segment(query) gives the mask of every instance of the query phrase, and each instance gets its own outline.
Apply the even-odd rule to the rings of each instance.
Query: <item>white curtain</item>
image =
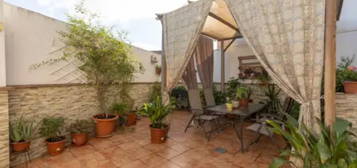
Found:
[[[212,4],[212,0],[201,0],[196,2],[193,2],[189,5],[183,7],[174,11],[163,15],[161,19],[163,27],[163,43],[164,53],[166,64],[164,72],[166,79],[164,82],[164,89],[167,91],[171,90],[181,78],[184,71],[192,55],[195,48],[202,28],[210,10]]]
[[[313,128],[317,131],[317,122],[312,122],[316,118],[320,118],[320,100],[321,84],[323,72],[324,42],[325,18],[325,0],[226,0],[227,3],[244,37],[253,50],[258,59],[278,86],[284,90],[291,97],[301,104],[300,121],[306,124],[308,128]]]

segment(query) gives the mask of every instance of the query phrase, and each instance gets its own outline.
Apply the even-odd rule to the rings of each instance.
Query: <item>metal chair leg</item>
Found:
[[[193,119],[194,121],[195,115],[192,115],[192,116],[186,126],[184,131],[186,134],[187,129],[189,128],[192,123]]]

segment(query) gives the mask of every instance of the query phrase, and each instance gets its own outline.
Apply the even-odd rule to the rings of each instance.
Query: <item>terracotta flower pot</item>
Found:
[[[72,133],[71,135],[72,139],[72,143],[76,145],[74,146],[81,146],[87,143],[88,141],[88,135],[85,133]]]
[[[348,94],[356,94],[357,92],[357,81],[346,81],[343,83],[344,87],[344,92]]]
[[[161,67],[156,67],[155,70],[156,74],[159,75],[161,74]]]
[[[57,155],[63,152],[65,148],[65,137],[59,137],[60,140],[52,142],[50,142],[47,138],[46,143],[47,141],[47,145],[48,155],[49,153],[52,157],[53,156]]]
[[[126,125],[128,126],[135,125],[137,120],[137,115],[133,113],[131,113],[127,115],[127,120]]]
[[[249,99],[243,99],[239,100],[239,106],[240,108],[244,108],[248,107],[249,101]]]
[[[151,134],[151,143],[154,144],[161,144],[165,142],[167,138],[168,128],[168,127],[160,129],[161,128],[154,128],[150,126]]]
[[[24,142],[15,142],[11,143],[12,148],[14,152],[23,152],[29,149],[31,143],[30,141],[26,141]]]
[[[110,117],[108,118],[104,118],[105,114],[99,114],[94,116],[93,115],[93,120],[95,120],[96,126],[96,137],[108,137],[112,136],[112,134],[115,129],[117,120],[119,116],[115,115],[111,115],[109,114]]]

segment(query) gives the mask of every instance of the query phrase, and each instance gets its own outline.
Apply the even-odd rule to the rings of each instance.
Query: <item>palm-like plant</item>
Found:
[[[162,99],[160,97],[156,97],[156,98],[153,102],[149,103],[145,103],[141,109],[139,110],[139,114],[145,116],[149,117],[150,120],[152,124],[150,125],[154,128],[164,128],[168,126],[164,123],[165,116],[166,117],[172,110],[172,106],[171,104],[165,105],[162,103]]]
[[[282,152],[279,158],[276,158],[270,166],[272,168],[277,168],[289,162],[289,157],[293,157],[297,158],[303,162],[303,168],[357,168],[357,149],[356,142],[352,142],[352,136],[357,136],[350,132],[351,123],[341,119],[337,119],[335,124],[330,129],[320,122],[321,133],[317,135],[313,133],[303,124],[300,128],[297,120],[292,117],[288,116],[288,121],[285,126],[285,130],[278,124],[273,121],[267,121],[272,127],[274,132],[283,136],[291,146],[293,150],[289,149]]]
[[[63,135],[62,134],[63,128],[65,123],[64,122],[64,118],[62,117],[48,117],[43,119],[41,124],[40,131],[41,136],[46,137],[48,142],[53,142],[61,140]]]

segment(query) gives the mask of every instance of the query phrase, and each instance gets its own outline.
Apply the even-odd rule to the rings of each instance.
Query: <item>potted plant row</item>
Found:
[[[169,128],[168,124],[164,122],[166,117],[167,117],[172,110],[172,105],[170,104],[166,105],[162,103],[162,99],[158,96],[153,102],[149,103],[145,103],[139,112],[140,115],[145,116],[149,118],[151,122],[150,128],[151,136],[151,143],[156,144],[160,144],[165,142],[167,137],[167,135]]]
[[[17,119],[12,122],[10,122],[10,135],[11,145],[14,152],[23,152],[27,150],[29,150],[32,138],[33,138],[33,133],[35,130],[35,125],[33,121],[27,120],[22,117],[18,119]]]
[[[53,156],[62,153],[65,147],[65,137],[63,133],[64,125],[64,118],[62,117],[47,117],[42,120],[40,130],[40,134],[41,136],[46,138],[48,153]]]

